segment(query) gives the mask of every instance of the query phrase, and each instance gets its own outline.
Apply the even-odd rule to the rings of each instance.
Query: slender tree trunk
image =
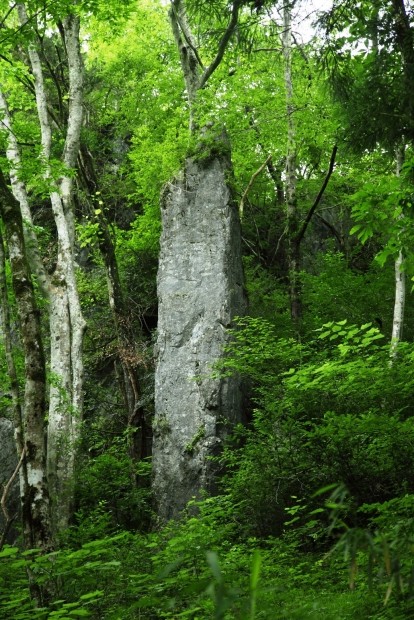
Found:
[[[19,203],[22,216],[27,253],[34,273],[37,279],[42,293],[47,300],[49,297],[49,292],[50,282],[42,261],[37,238],[33,226],[33,220],[29,204],[29,200],[25,183],[19,178],[22,162],[19,148],[16,136],[12,129],[12,122],[5,95],[0,88],[0,116],[2,127],[6,130],[7,142],[6,156],[10,164],[10,179],[12,192],[15,198]]]
[[[25,547],[51,548],[51,532],[46,470],[45,424],[46,414],[45,396],[46,392],[46,375],[40,324],[40,317],[36,304],[30,271],[26,255],[22,219],[19,204],[8,188],[1,172],[0,175],[0,213],[5,227],[11,267],[13,285],[18,313],[25,365],[24,417],[23,434],[19,420],[16,418],[17,444],[24,454],[22,492],[22,507]],[[20,411],[15,414],[20,418]]]
[[[96,217],[100,226],[99,247],[105,267],[109,304],[111,309],[117,340],[117,377],[121,394],[124,401],[128,419],[127,426],[129,451],[131,458],[137,461],[150,456],[151,429],[145,418],[145,412],[142,403],[142,388],[140,376],[140,370],[145,364],[144,355],[139,353],[143,346],[142,334],[131,327],[131,315],[126,303],[121,284],[115,247],[107,221],[104,214],[100,213]],[[85,186],[91,196],[97,192],[99,185],[92,159],[86,148],[81,147],[80,158],[80,165]]]
[[[285,193],[287,214],[288,260],[289,284],[291,311],[291,317],[296,322],[301,318],[301,306],[299,280],[300,260],[300,245],[296,240],[299,227],[296,192],[297,180],[296,169],[297,165],[296,158],[296,132],[294,114],[294,98],[292,78],[292,33],[291,16],[292,4],[286,1],[283,7],[283,35],[282,39],[284,62],[285,67],[284,72],[286,96],[287,130],[286,174],[286,189]]]
[[[150,433],[146,423],[144,410],[141,403],[142,393],[138,366],[143,363],[138,354],[139,342],[130,325],[130,316],[126,306],[120,280],[114,248],[106,222],[102,226],[103,235],[99,245],[105,261],[108,291],[110,306],[112,310],[117,339],[118,358],[121,366],[122,376],[120,377],[121,387],[128,415],[129,447],[130,456],[135,460],[141,460],[149,456],[148,449],[148,441]]]
[[[395,262],[395,297],[393,317],[390,353],[392,359],[396,357],[398,344],[402,338],[404,315],[406,292],[406,282],[404,265],[405,259],[401,249]],[[405,144],[400,144],[396,149],[396,176],[400,176],[405,156]]]

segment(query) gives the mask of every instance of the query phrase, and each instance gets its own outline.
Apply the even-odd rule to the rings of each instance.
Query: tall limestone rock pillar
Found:
[[[215,492],[215,466],[208,457],[219,453],[224,437],[242,417],[242,398],[240,382],[237,378],[211,378],[212,366],[223,354],[223,347],[229,338],[228,331],[234,317],[244,314],[246,306],[243,284],[240,225],[237,210],[229,186],[231,167],[229,156],[212,154],[202,159],[188,158],[182,178],[167,184],[162,199],[162,218],[163,228],[158,279],[159,313],[155,386],[155,414],[153,456],[155,498],[161,521],[177,517],[188,501],[203,489]]]

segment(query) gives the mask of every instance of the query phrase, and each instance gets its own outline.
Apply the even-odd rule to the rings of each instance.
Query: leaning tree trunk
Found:
[[[212,366],[224,355],[223,349],[229,338],[228,330],[234,317],[244,313],[245,307],[241,253],[241,237],[238,211],[229,186],[231,171],[229,147],[225,134],[212,124],[202,129],[198,121],[194,104],[198,93],[220,62],[237,22],[240,1],[233,2],[230,19],[212,63],[204,70],[188,21],[183,0],[173,0],[170,14],[173,32],[179,51],[190,111],[190,128],[194,137],[203,134],[204,152],[201,146],[199,156],[187,158],[181,177],[166,185],[161,203],[163,229],[158,277],[159,314],[155,379],[155,412],[153,448],[154,491],[160,520],[177,517],[192,497],[199,497],[202,490],[214,492],[216,479],[212,457],[219,453],[224,437],[242,417],[241,387],[238,378],[212,378]]]

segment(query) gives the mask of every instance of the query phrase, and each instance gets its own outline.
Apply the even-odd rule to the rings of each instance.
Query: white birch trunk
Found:
[[[24,457],[21,480],[21,497],[23,520],[23,533],[26,547],[34,547],[49,548],[51,544],[49,504],[46,469],[45,436],[45,402],[46,376],[39,315],[36,304],[30,271],[26,255],[22,219],[19,204],[7,187],[3,176],[0,171],[0,213],[5,227],[17,309],[20,322],[20,330],[25,362],[25,377],[23,423],[23,432],[17,419],[16,422],[16,434],[17,446]]]
[[[79,20],[78,16],[68,15],[63,24],[69,72],[69,108],[67,129],[62,159],[67,169],[67,174],[63,174],[57,182],[53,179],[50,166],[50,156],[52,141],[52,132],[48,111],[48,103],[40,57],[34,45],[29,45],[29,55],[34,81],[37,108],[41,132],[42,158],[45,179],[49,183],[50,197],[58,239],[57,266],[50,282],[49,324],[51,341],[50,358],[51,381],[49,402],[48,449],[48,472],[52,504],[52,514],[55,530],[67,527],[71,509],[76,447],[79,437],[83,400],[83,371],[82,348],[85,323],[81,310],[76,280],[74,249],[74,218],[72,204],[73,185],[72,170],[75,166],[79,150],[82,121],[83,67],[79,42]],[[23,3],[18,3],[19,21],[24,25],[28,21],[26,9]]]
[[[30,259],[30,263],[37,278],[41,291],[45,298],[49,300],[49,290],[50,284],[48,276],[44,268],[40,254],[38,241],[35,233],[33,229],[33,221],[27,191],[25,184],[19,177],[19,171],[21,168],[21,158],[20,151],[15,134],[12,129],[11,119],[6,99],[0,88],[0,116],[1,124],[7,135],[7,143],[6,156],[11,165],[10,170],[10,178],[13,195],[19,203],[23,220],[24,232],[26,243],[26,250]]]
[[[71,350],[70,348],[72,379],[71,391],[72,401],[71,434],[74,442],[79,441],[81,420],[83,405],[83,340],[86,324],[82,314],[76,279],[74,243],[75,236],[74,223],[73,194],[73,176],[69,174],[61,178],[60,187],[66,224],[65,233],[65,238],[68,245],[68,253],[65,261],[68,303],[71,329]],[[63,153],[63,161],[70,170],[75,167],[80,147],[80,138],[83,119],[83,98],[84,74],[79,39],[79,17],[70,14],[64,21],[64,30],[69,72],[69,109],[67,133]],[[68,236],[66,240],[66,229]]]
[[[401,249],[395,262],[395,297],[390,350],[391,360],[396,358],[398,344],[402,338],[404,315],[406,292],[406,281],[404,267],[404,256]],[[405,144],[400,144],[396,150],[396,175],[400,176],[405,156]],[[404,215],[399,215],[401,220]]]
[[[406,288],[404,266],[404,257],[402,252],[400,251],[395,263],[395,297],[392,328],[391,347],[391,352],[394,357],[395,355],[397,346],[402,337],[403,327]]]

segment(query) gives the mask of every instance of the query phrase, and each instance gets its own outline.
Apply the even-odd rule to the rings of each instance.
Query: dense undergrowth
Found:
[[[79,472],[78,507],[75,524],[62,536],[58,550],[47,555],[6,546],[0,554],[0,617],[12,620],[88,618],[115,620],[171,618],[216,619],[246,618],[338,620],[356,618],[396,619],[413,617],[414,609],[414,572],[412,558],[414,535],[414,483],[412,478],[414,434],[411,397],[414,382],[413,345],[402,342],[392,364],[380,330],[370,322],[359,326],[344,320],[326,322],[303,344],[288,336],[279,337],[273,324],[260,318],[241,318],[223,364],[214,372],[242,374],[251,386],[252,418],[247,426],[237,428],[218,462],[222,470],[221,495],[193,503],[181,520],[162,527],[151,514],[150,464],[133,465],[127,451],[127,438],[114,438],[111,446],[96,444],[96,429],[88,431],[92,447]]]

